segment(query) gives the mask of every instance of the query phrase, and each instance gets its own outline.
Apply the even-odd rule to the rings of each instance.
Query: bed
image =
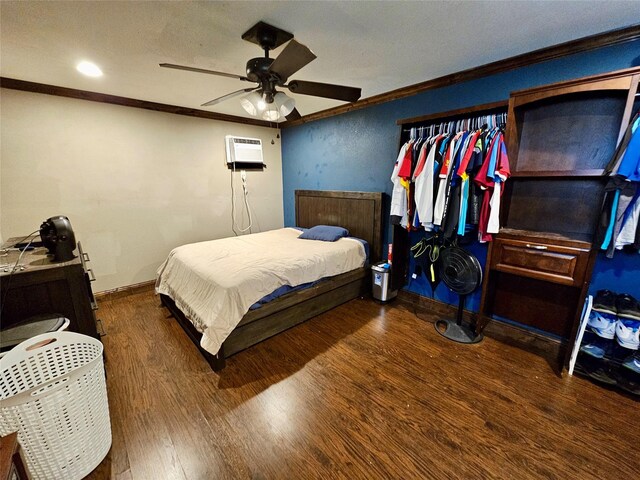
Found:
[[[162,304],[170,311],[213,369],[218,371],[224,368],[227,358],[247,348],[354,298],[367,294],[370,290],[370,271],[366,265],[319,281],[307,288],[290,292],[246,313],[224,340],[216,355],[202,347],[203,336],[188,317],[193,317],[191,309],[183,301],[180,309],[169,294],[160,294]],[[348,229],[351,236],[365,240],[369,247],[369,262],[376,262],[382,257],[382,208],[383,194],[379,192],[356,192],[296,190],[295,195],[296,227],[309,228],[318,225],[336,225]]]

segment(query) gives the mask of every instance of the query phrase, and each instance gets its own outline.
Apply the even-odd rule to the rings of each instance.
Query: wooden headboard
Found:
[[[383,192],[316,191],[312,190],[295,190],[296,226],[304,228],[308,228],[318,225],[327,225],[340,226],[349,230],[351,236],[357,237],[367,241],[370,247],[370,259],[372,263],[378,261],[382,258],[382,208]]]

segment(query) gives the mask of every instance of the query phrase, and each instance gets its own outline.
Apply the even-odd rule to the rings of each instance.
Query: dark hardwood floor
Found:
[[[102,302],[98,313],[108,334],[103,338],[106,353],[113,445],[107,458],[88,479],[192,479],[465,478],[637,479],[640,462],[639,404],[629,397],[603,389],[581,378],[559,378],[545,359],[490,338],[478,345],[464,346],[445,341],[431,325],[403,306],[382,306],[370,300],[354,300],[232,357],[220,374],[214,373],[151,290]]]

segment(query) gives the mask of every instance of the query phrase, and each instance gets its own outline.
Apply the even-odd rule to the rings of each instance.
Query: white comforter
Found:
[[[223,342],[234,329],[255,302],[284,285],[294,286],[347,272],[363,266],[365,262],[364,246],[358,240],[346,238],[331,242],[297,239],[301,232],[291,227],[266,232],[185,245],[171,251],[166,261],[159,268],[155,292],[170,296],[179,308],[203,335],[200,346],[215,355]]]

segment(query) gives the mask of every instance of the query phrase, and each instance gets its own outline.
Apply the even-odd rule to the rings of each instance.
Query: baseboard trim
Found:
[[[487,336],[503,343],[523,349],[548,359],[550,366],[559,373],[559,368],[562,364],[566,344],[557,339],[548,337],[538,333],[496,319],[492,319],[483,332]],[[422,296],[416,293],[405,290],[399,290],[397,300],[406,307],[444,315],[454,319],[457,312],[457,307],[437,300]],[[475,321],[477,313],[465,309],[463,313],[463,319],[468,322]]]
[[[96,300],[105,301],[111,301],[120,298],[126,297],[133,294],[141,293],[144,291],[153,289],[155,285],[155,280],[150,280],[148,281],[142,282],[113,289],[95,293]]]

